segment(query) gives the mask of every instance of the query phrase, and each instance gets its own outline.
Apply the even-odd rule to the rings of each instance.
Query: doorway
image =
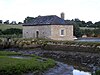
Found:
[[[36,31],[36,38],[39,38],[39,31]]]

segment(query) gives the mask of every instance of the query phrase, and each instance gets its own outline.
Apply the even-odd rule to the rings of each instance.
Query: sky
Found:
[[[23,22],[24,19],[28,16],[32,17],[36,17],[40,15],[40,16],[51,15],[56,15],[60,17],[61,12],[64,12],[65,14],[65,19],[69,19],[69,20],[73,19],[78,18],[81,20],[83,20],[87,22],[88,21],[96,22],[100,21],[100,0],[0,0],[0,20],[6,21],[5,20],[15,21],[19,22],[19,21]]]

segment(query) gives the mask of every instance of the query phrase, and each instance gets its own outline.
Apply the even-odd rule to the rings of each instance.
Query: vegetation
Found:
[[[74,36],[79,37],[83,36],[82,35],[82,31],[77,24],[74,24]]]
[[[48,69],[49,68],[54,66],[55,64],[54,60],[50,59],[45,59],[45,60],[40,57],[34,56],[36,55],[30,55],[32,56],[28,59],[26,59],[22,58],[24,59],[16,58],[12,58],[8,56],[11,55],[15,55],[18,53],[12,52],[0,51],[0,75],[22,75],[23,73],[27,73],[32,72],[30,73],[38,72],[42,72]]]
[[[29,48],[42,47],[50,44],[53,45],[67,45],[72,46],[85,47],[98,48],[100,48],[100,42],[85,42],[71,41],[58,41],[54,40],[42,39],[37,39],[39,40],[35,39],[31,39],[33,38],[28,39],[18,38],[11,39],[11,40],[10,44],[8,40],[8,42],[2,40],[4,40],[3,37],[0,41],[0,47],[3,48],[1,47],[6,47],[8,44],[9,47],[22,48]]]
[[[21,29],[22,29],[22,25],[17,25],[5,24],[0,24],[0,30],[4,30],[12,28]]]
[[[15,35],[22,34],[22,30],[21,29],[11,28],[9,29],[5,29],[7,30],[2,31],[2,34],[6,35],[17,34]]]
[[[0,56],[8,56],[17,55],[21,55],[21,53],[16,52],[4,51],[0,51]]]
[[[31,22],[32,19],[33,21],[34,17],[29,17],[29,16],[25,18],[24,23],[28,23]]]
[[[74,36],[78,37],[82,37],[82,35],[87,35],[89,37],[95,37],[93,36],[98,37],[99,34],[100,36],[100,33],[98,33],[100,30],[100,20],[99,22],[95,22],[93,25],[92,21],[87,21],[89,22],[82,21],[76,18],[77,19],[68,20],[67,24],[69,22],[70,25],[71,23],[74,27]],[[67,20],[66,19],[66,21],[67,21]]]
[[[100,75],[100,70],[99,70],[95,72],[96,73],[92,75]]]
[[[90,21],[86,22],[77,18],[70,20],[74,22],[78,25],[80,26],[78,27],[91,27],[96,28],[100,28],[100,21],[93,23],[91,22],[93,21]]]
[[[14,25],[4,24],[0,24],[0,37],[6,38],[4,37],[9,37],[13,38],[14,37],[22,37],[22,25]]]

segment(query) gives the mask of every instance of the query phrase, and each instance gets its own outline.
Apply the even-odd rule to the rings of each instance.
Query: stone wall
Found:
[[[38,37],[41,38],[50,38],[51,34],[51,26],[49,25],[43,25],[41,26],[23,26],[23,38],[36,38],[36,31],[38,31],[39,32]]]
[[[51,39],[58,40],[74,40],[73,37],[73,25],[52,25],[51,28],[51,37],[52,35]],[[64,31],[64,35],[62,35],[64,36],[60,35],[60,30],[63,29]]]
[[[36,31],[40,32],[39,33],[38,37],[41,38],[49,38],[55,40],[73,40],[73,25],[39,25],[37,26],[23,26],[23,38],[36,38]],[[64,35],[62,37],[60,34],[61,29],[65,30],[64,31]]]

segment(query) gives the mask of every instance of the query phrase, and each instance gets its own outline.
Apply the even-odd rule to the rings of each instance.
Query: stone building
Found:
[[[44,38],[56,40],[73,40],[73,25],[70,25],[66,24],[65,20],[55,15],[52,15],[48,16],[39,16],[31,20],[30,22],[23,24],[23,38]]]

